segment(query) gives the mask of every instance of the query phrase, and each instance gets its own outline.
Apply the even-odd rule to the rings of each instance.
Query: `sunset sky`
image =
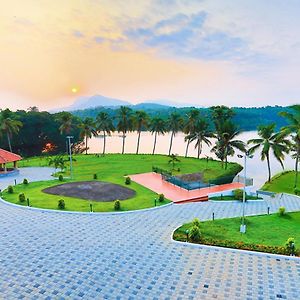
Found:
[[[180,0],[24,0],[0,0],[0,108],[26,108],[35,105],[42,109],[50,109],[70,105],[77,97],[98,94],[130,101],[134,103],[150,100],[163,99],[206,106],[217,104],[237,106],[287,105],[300,102],[300,85],[299,81],[300,59],[300,0],[294,0]]]

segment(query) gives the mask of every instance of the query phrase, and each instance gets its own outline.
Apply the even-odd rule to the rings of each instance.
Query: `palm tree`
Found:
[[[208,139],[214,137],[214,135],[209,129],[209,124],[205,119],[201,118],[202,119],[197,120],[193,130],[191,134],[187,135],[185,139],[191,142],[196,141],[195,148],[198,148],[197,155],[198,160],[202,151],[202,146],[203,142],[209,146],[211,146],[211,141]]]
[[[236,138],[241,132],[234,123],[230,120],[220,123],[219,126],[220,126],[218,130],[217,136],[217,140],[216,145],[212,148],[212,152],[214,152],[218,158],[223,162],[221,163],[225,163],[225,169],[227,169],[228,160],[228,156],[233,156],[235,152],[235,148],[243,152],[245,152],[246,151],[245,144],[243,141],[236,139]]]
[[[293,111],[293,113],[287,112],[281,112],[280,115],[284,117],[288,120],[290,124],[286,126],[285,126],[280,130],[282,131],[284,135],[292,135],[293,137],[293,141],[294,143],[293,148],[295,155],[294,154],[295,162],[295,179],[294,188],[297,187],[298,177],[298,169],[300,154],[300,105],[295,105],[291,107]]]
[[[103,150],[102,154],[105,155],[106,143],[106,135],[110,136],[113,131],[114,133],[115,128],[114,127],[112,118],[111,118],[107,112],[101,112],[97,115],[96,120],[96,128],[97,132],[103,132]]]
[[[183,132],[188,136],[194,133],[196,121],[198,120],[200,113],[200,111],[196,109],[192,109],[192,110],[188,112],[186,120],[184,125],[183,126]],[[188,149],[191,141],[189,138],[185,138],[185,139],[187,142],[186,150],[185,153],[185,157],[189,156],[188,155]]]
[[[169,154],[170,160],[167,162],[170,164],[172,164],[172,170],[174,170],[175,166],[176,161],[177,162],[181,162],[180,161],[177,156],[176,154],[171,154],[170,156]]]
[[[173,141],[174,136],[175,138],[176,133],[182,129],[182,119],[178,113],[174,112],[173,112],[168,119],[167,124],[168,129],[171,133],[169,152],[168,154],[170,157],[171,153]]]
[[[288,149],[290,145],[290,141],[287,140],[285,135],[279,132],[277,134],[275,131],[276,125],[277,124],[273,123],[268,125],[262,125],[258,127],[258,134],[260,138],[252,139],[248,141],[248,144],[255,144],[249,150],[250,153],[255,151],[261,147],[262,148],[261,153],[261,159],[263,162],[266,158],[268,169],[268,182],[272,181],[271,180],[271,176],[270,155],[270,150],[272,150],[275,157],[278,160],[284,170],[283,159],[284,161],[284,153],[288,153]]]
[[[22,122],[21,122],[18,120],[13,119],[12,114],[12,112],[8,109],[1,111],[0,122],[0,131],[5,134],[6,134],[8,144],[10,152],[12,152],[11,139],[13,135],[14,134],[18,133],[20,128],[23,126]]]
[[[59,117],[58,120],[61,124],[59,128],[60,134],[69,134],[71,131],[73,127],[72,120],[73,122],[73,117],[71,113],[67,112],[62,112]]]
[[[133,129],[132,110],[131,108],[125,106],[121,106],[118,111],[117,116],[118,121],[117,128],[118,132],[122,132],[122,140],[123,138],[122,147],[122,154],[124,154],[125,146],[126,133],[129,131],[131,131]]]
[[[97,132],[95,128],[95,124],[93,119],[91,118],[85,118],[79,125],[80,132],[79,135],[81,139],[84,139],[85,137],[85,144],[86,148],[85,151],[87,155],[88,145],[88,138],[90,138],[93,136],[97,136]]]
[[[142,129],[147,129],[149,121],[149,117],[147,113],[144,111],[136,111],[135,113],[134,120],[134,124],[138,134],[137,144],[136,153],[137,155],[139,151],[140,140],[140,137]]]
[[[150,122],[149,128],[152,134],[154,133],[154,141],[152,155],[154,155],[156,146],[157,136],[159,134],[160,134],[164,135],[166,131],[166,123],[162,118],[158,117],[154,117]]]

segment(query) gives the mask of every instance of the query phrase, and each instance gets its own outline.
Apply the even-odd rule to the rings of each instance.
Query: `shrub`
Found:
[[[26,198],[24,193],[20,193],[19,196],[19,202],[23,203],[24,201],[25,203]]]
[[[65,203],[63,199],[59,199],[61,200],[58,200],[58,208],[61,209],[65,209]]]
[[[125,180],[125,184],[128,185],[132,184],[131,183],[131,181],[130,177],[127,176]]]
[[[281,206],[280,208],[279,206],[278,212],[280,216],[283,216],[284,215],[286,210],[285,207]]]
[[[8,193],[12,194],[14,191],[13,186],[9,185],[7,189]]]
[[[296,188],[295,187],[294,192],[296,195],[300,195],[300,188]]]
[[[23,184],[26,185],[29,183],[27,179],[26,178],[23,180]]]
[[[295,239],[291,237],[286,241],[286,242],[285,246],[287,251],[287,254],[292,255],[290,254],[295,254]]]
[[[163,202],[165,199],[165,198],[164,194],[159,194],[158,198],[159,202]]]
[[[119,211],[121,208],[121,204],[119,200],[116,200],[114,203],[114,209],[115,211]]]
[[[63,181],[63,179],[64,179],[62,174],[60,174],[58,178],[60,180],[58,181]]]
[[[196,226],[196,227],[200,228],[200,220],[198,218],[194,218],[192,222],[192,226]]]
[[[190,239],[195,242],[198,242],[200,239],[201,235],[200,228],[197,226],[193,225],[190,230],[189,235]]]
[[[234,197],[236,200],[243,200],[243,190],[239,189],[237,189],[233,191]]]
[[[93,174],[93,179],[95,180],[99,179],[98,178],[97,174]]]

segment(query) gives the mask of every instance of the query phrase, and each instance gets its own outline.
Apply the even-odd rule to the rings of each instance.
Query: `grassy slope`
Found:
[[[295,239],[296,245],[300,246],[300,212],[296,212],[294,213],[289,213],[282,217],[277,214],[249,217],[246,219],[247,225],[247,233],[242,235],[239,231],[239,227],[241,222],[239,218],[224,219],[220,220],[201,222],[201,232],[204,237],[219,240],[242,241],[245,243],[262,244],[272,246],[283,246],[289,237],[294,237]],[[182,226],[176,230],[178,234],[185,236],[185,231],[191,227],[191,222]]]
[[[285,193],[294,194],[294,190],[295,172],[293,171],[287,171],[289,172],[284,172],[276,175],[272,178],[270,183],[266,182],[262,188],[263,190],[270,191],[278,193],[285,192]],[[299,184],[298,187],[299,189]]]
[[[94,155],[81,155],[75,156],[74,169],[74,181],[92,180],[94,172],[98,175],[98,180],[106,181],[124,185],[124,176],[131,174],[150,172],[153,165],[167,169],[171,169],[168,163],[169,157],[162,155],[135,155],[129,154],[125,155],[115,154],[107,154],[109,155],[97,157]],[[58,184],[58,181],[43,182],[31,183],[27,186],[19,185],[15,188],[15,193],[11,195],[4,191],[4,198],[8,201],[19,204],[18,194],[22,192],[30,199],[31,205],[36,207],[56,209],[58,199],[64,198],[66,205],[66,210],[89,211],[89,201],[79,199],[45,194],[41,190],[46,187]],[[222,169],[220,162],[214,161],[209,161],[207,165],[206,159],[200,160],[193,158],[180,158],[181,162],[176,164],[175,168],[180,167],[180,174],[204,171],[204,175],[207,179],[238,172],[242,168],[237,164],[229,164],[227,170]],[[137,193],[135,197],[121,202],[121,206],[122,210],[131,210],[144,208],[148,208],[154,206],[154,198],[158,196],[153,192],[133,182],[130,186]],[[39,157],[22,161],[19,167],[34,166],[47,166],[47,159]],[[113,211],[113,202],[108,203],[93,202],[94,211]],[[159,205],[169,203],[167,201],[159,203]]]

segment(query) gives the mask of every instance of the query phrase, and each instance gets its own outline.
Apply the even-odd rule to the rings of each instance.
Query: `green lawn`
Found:
[[[215,197],[210,197],[209,200],[218,201],[230,201],[237,200],[234,196],[213,196]],[[263,198],[259,197],[258,198],[255,196],[247,195],[246,198],[246,200],[260,200]],[[243,200],[238,200],[240,201],[241,201]]]
[[[262,190],[264,190],[279,193],[283,192],[285,193],[294,194],[295,171],[288,171],[276,175],[272,178],[270,183],[266,182],[262,188]],[[299,184],[299,183],[297,188],[300,188]],[[300,175],[299,177],[299,182],[300,182]]]
[[[300,249],[300,212],[295,212],[291,213],[288,213],[283,216],[277,214],[249,217],[246,218],[247,230],[246,234],[240,234],[239,229],[242,220],[238,218],[222,219],[218,220],[201,222],[200,228],[203,239],[200,243],[209,243],[213,240],[215,245],[224,245],[224,241],[236,242],[237,243],[242,242],[246,244],[250,244],[270,246],[283,247],[286,241],[289,237],[295,238],[295,243],[297,248]],[[174,239],[184,241],[186,238],[186,230],[191,228],[191,223],[187,223],[178,228],[174,233]]]
[[[138,173],[151,172],[153,166],[157,166],[168,170],[172,167],[168,164],[169,158],[163,155],[139,155],[127,154],[123,155],[117,154],[108,154],[104,156],[86,155],[76,155],[74,165],[74,177],[73,181],[93,180],[93,174],[97,174],[99,180],[124,185],[124,176]],[[53,181],[49,181],[31,183],[27,186],[22,184],[14,187],[14,194],[8,194],[6,190],[3,193],[3,198],[8,201],[15,203],[20,204],[18,197],[19,193],[25,193],[26,197],[30,199],[30,204],[35,207],[57,209],[57,203],[59,199],[64,199],[66,204],[66,210],[79,211],[89,211],[89,201],[75,198],[65,197],[46,194],[42,192],[43,188],[62,183],[57,180]],[[180,168],[180,172],[174,172],[180,174],[198,172],[203,172],[206,179],[229,175],[240,171],[241,167],[237,164],[229,164],[227,170],[222,169],[220,161],[210,161],[207,163],[206,159],[185,158],[181,157],[180,162],[176,164],[175,168]],[[127,200],[121,201],[121,210],[125,211],[153,207],[157,194],[133,182],[128,186],[136,191],[136,196]],[[35,158],[23,160],[19,165],[20,167],[35,166],[48,166],[46,158],[42,157]],[[107,203],[94,201],[93,204],[94,211],[113,211],[114,207],[113,202]],[[157,202],[157,205],[162,205],[170,202],[166,200],[161,203]],[[70,175],[66,172],[65,176]]]

